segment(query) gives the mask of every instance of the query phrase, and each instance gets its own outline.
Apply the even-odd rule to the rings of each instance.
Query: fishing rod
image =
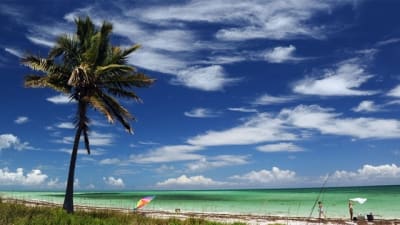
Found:
[[[320,189],[319,193],[316,199],[309,215],[309,216],[307,220],[307,225],[308,225],[308,221],[309,221],[311,217],[316,205],[319,200],[321,195],[324,190],[324,188],[328,180],[329,176],[329,173],[326,177],[324,182]]]

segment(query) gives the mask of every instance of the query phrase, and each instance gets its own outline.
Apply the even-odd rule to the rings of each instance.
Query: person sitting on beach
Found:
[[[353,205],[351,199],[348,204],[350,216],[350,220],[353,220]]]
[[[324,219],[325,218],[325,214],[323,206],[321,201],[318,201],[319,213],[319,219]]]

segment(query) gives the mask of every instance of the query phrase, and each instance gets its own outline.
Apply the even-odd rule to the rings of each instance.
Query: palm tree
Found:
[[[147,87],[155,81],[142,73],[137,72],[135,68],[127,64],[127,56],[139,48],[138,44],[124,50],[110,44],[110,35],[112,31],[112,24],[104,21],[100,28],[96,28],[90,17],[75,19],[77,30],[75,35],[63,35],[58,38],[55,45],[50,51],[47,59],[32,55],[24,56],[20,62],[34,70],[43,72],[43,75],[25,75],[25,86],[35,88],[50,88],[69,95],[77,104],[75,123],[76,132],[71,157],[63,209],[70,213],[74,211],[73,203],[74,175],[79,142],[82,135],[87,153],[90,154],[89,138],[88,134],[90,121],[87,115],[88,108],[92,108],[100,112],[112,123],[116,120],[122,124],[127,131],[131,133],[132,129],[129,121],[135,118],[118,102],[118,98],[126,98],[141,101],[132,89],[136,88]]]

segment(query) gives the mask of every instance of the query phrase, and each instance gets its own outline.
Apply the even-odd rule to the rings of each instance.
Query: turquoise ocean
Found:
[[[156,196],[154,200],[143,209],[148,210],[158,210],[174,212],[178,208],[183,212],[218,213],[243,214],[248,214],[272,216],[307,217],[318,217],[318,209],[317,205],[312,211],[314,205],[318,198],[322,201],[326,212],[326,216],[330,218],[348,218],[348,199],[358,197],[368,199],[364,204],[354,203],[354,215],[373,213],[376,218],[387,219],[400,219],[400,185],[395,186],[338,187],[321,189],[317,188],[273,189],[220,190],[191,190],[169,191],[165,190],[145,191],[130,191],[118,192],[114,191],[98,192],[76,192],[74,196],[74,203],[82,205],[121,208],[131,210],[135,207],[137,201],[141,198],[147,196]],[[63,203],[64,192],[26,191],[0,191],[1,197],[10,197],[28,200],[39,200],[57,203]]]

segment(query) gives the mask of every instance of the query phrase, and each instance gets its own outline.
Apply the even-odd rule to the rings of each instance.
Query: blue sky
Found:
[[[326,175],[330,175],[327,185],[332,186],[399,184],[400,172],[400,24],[400,1],[345,0],[247,1],[232,0],[174,1],[102,1],[44,0],[35,2],[18,0],[0,2],[1,35],[0,40],[0,101],[2,105],[0,120],[0,189],[64,189],[74,132],[72,123],[76,105],[54,91],[45,89],[27,89],[23,87],[23,76],[33,72],[19,64],[19,58],[27,52],[46,56],[58,35],[75,32],[74,18],[89,15],[97,25],[106,20],[114,24],[113,45],[125,46],[139,43],[143,47],[129,57],[129,63],[158,80],[151,88],[136,90],[143,103],[121,101],[138,119],[132,123],[135,130],[134,136],[126,133],[119,124],[109,124],[96,112],[90,112],[92,156],[84,153],[83,146],[78,157],[76,175],[76,188],[83,190],[97,190],[241,188],[309,187],[321,185]]]

